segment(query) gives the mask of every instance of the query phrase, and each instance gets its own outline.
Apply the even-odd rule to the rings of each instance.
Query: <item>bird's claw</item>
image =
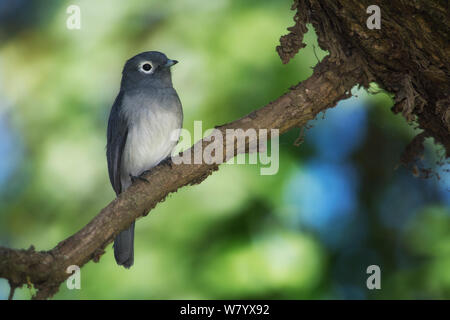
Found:
[[[141,175],[137,176],[135,176],[131,174],[129,174],[132,184],[133,183],[138,180],[148,183],[150,183],[147,179],[142,176],[146,173],[144,171]]]
[[[170,156],[166,158],[160,162],[160,164],[168,166],[171,168],[172,168],[173,162],[172,163],[171,158]]]
[[[135,176],[131,174],[129,174],[132,183],[133,183],[138,180],[145,181],[143,182],[150,183],[144,176],[152,170],[144,170],[139,176]],[[171,157],[169,156],[160,162],[160,164],[168,166],[171,168],[172,168],[173,162],[171,161]]]

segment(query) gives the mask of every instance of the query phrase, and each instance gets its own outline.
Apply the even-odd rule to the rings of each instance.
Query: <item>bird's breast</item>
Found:
[[[167,95],[161,94],[159,98],[151,97],[145,95],[125,96],[123,104],[123,111],[128,123],[128,134],[122,157],[121,179],[126,188],[130,184],[129,177],[130,174],[136,176],[153,167],[170,155],[178,140],[179,136],[179,130],[182,125],[182,115],[181,106],[176,95]]]

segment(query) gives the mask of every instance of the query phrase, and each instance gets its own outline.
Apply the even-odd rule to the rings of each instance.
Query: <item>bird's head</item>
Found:
[[[148,52],[143,52],[133,57],[126,62],[122,72],[122,77],[121,88],[125,90],[134,89],[141,89],[147,87],[172,87],[170,68],[178,62],[178,61],[170,59],[163,53],[155,51],[146,51]]]

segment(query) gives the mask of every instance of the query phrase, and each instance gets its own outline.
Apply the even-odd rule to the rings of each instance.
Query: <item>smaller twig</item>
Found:
[[[317,55],[315,45],[311,45],[313,46],[313,52],[316,58],[318,63],[320,62],[320,60]]]
[[[17,287],[17,286],[10,281],[9,282],[10,288],[9,297],[8,295],[8,300],[13,300],[13,298],[15,291]]]
[[[304,141],[304,126],[302,126],[300,132],[299,136],[295,140],[293,145],[297,147],[299,147]]]

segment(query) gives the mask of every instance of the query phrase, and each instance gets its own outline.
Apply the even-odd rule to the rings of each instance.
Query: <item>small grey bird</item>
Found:
[[[107,137],[107,157],[109,177],[116,196],[125,190],[145,171],[155,166],[170,155],[178,139],[176,131],[182,127],[183,115],[181,102],[173,86],[170,69],[178,61],[168,59],[165,54],[154,51],[149,51],[138,54],[127,61],[123,69],[120,90],[111,109],[108,122]],[[132,266],[134,261],[134,235],[135,221],[129,228],[123,231],[114,240],[114,254],[117,264],[128,268]]]

